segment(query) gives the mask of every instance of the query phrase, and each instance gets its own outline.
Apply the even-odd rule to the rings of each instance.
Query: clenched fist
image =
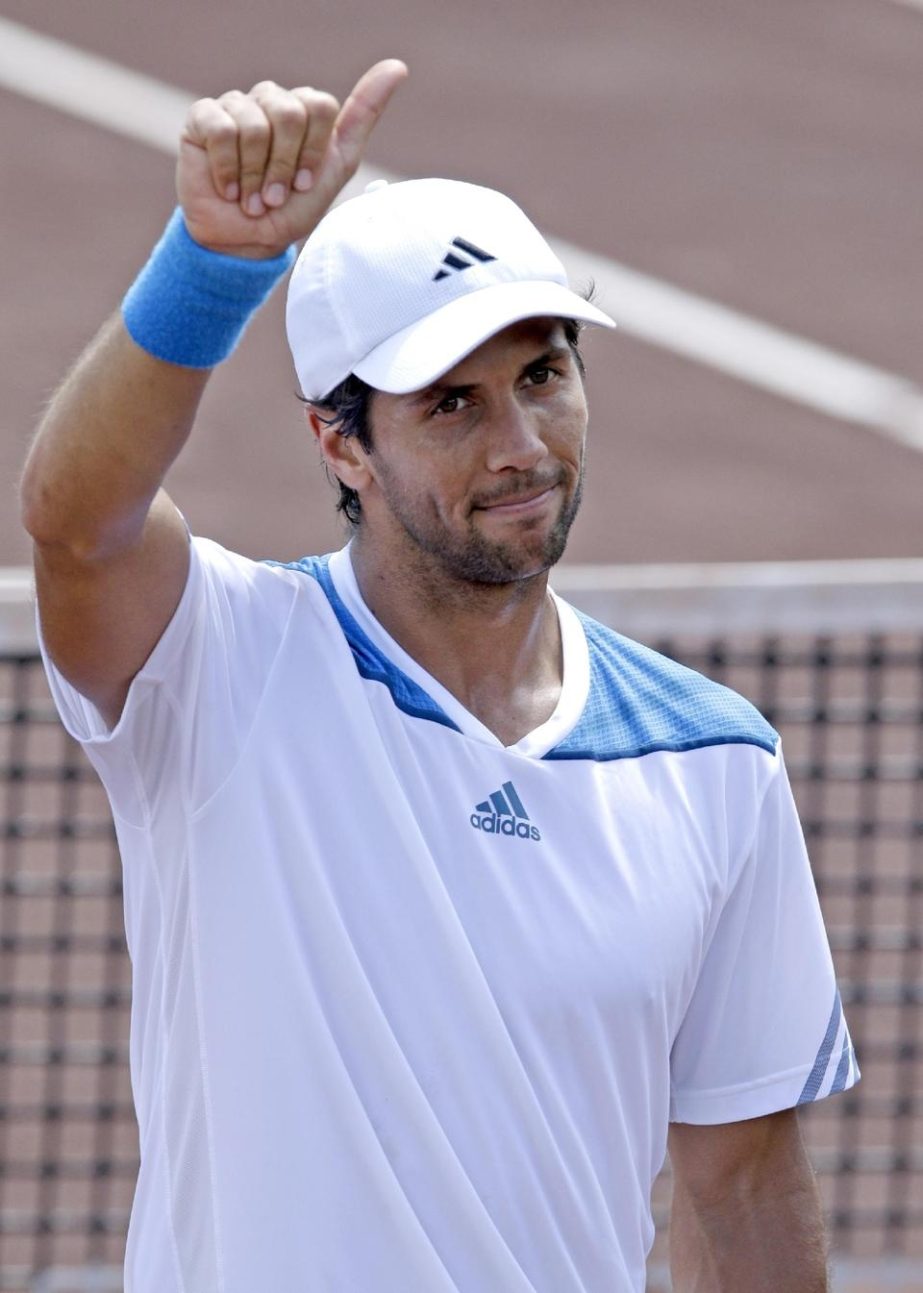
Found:
[[[190,234],[200,244],[214,250],[239,256],[272,257],[311,232],[359,166],[373,129],[395,89],[407,75],[406,65],[396,59],[376,63],[361,77],[342,107],[332,95],[305,86],[288,90],[270,81],[259,82],[247,95],[237,90],[195,102],[189,112],[182,135],[177,170],[177,193]]]

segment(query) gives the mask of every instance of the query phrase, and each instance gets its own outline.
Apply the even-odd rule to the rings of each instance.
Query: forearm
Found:
[[[132,547],[140,535],[151,503],[167,471],[188,437],[210,371],[232,353],[246,326],[291,263],[294,249],[269,248],[265,257],[220,252],[190,236],[185,217],[178,209],[122,304],[121,317],[110,321],[76,366],[51,404],[27,463],[23,484],[24,522],[40,545],[63,548],[84,561],[110,558]]]
[[[188,437],[210,370],[230,355],[247,322],[292,263],[294,244],[312,231],[357,168],[373,128],[407,69],[397,60],[384,60],[365,73],[342,108],[331,95],[304,86],[291,91],[263,81],[246,97],[233,90],[219,100],[201,99],[190,110],[180,143],[176,189],[183,215],[175,214],[152,256],[123,303],[123,317],[110,320],[62,385],[43,420],[26,463],[21,488],[23,522],[40,547],[89,565],[124,554],[136,545],[161,482]]]
[[[818,1192],[809,1165],[805,1162],[796,1181],[789,1181],[783,1189],[737,1189],[708,1203],[694,1202],[680,1183],[675,1187],[670,1234],[671,1269],[675,1293],[771,1293],[828,1293],[825,1234]]]
[[[110,555],[133,544],[142,530],[148,509],[169,468],[188,438],[210,371],[183,367],[153,358],[130,339],[119,315],[109,320],[60,387],[40,425],[26,463],[21,488],[24,525],[40,545],[64,547],[87,559]]]

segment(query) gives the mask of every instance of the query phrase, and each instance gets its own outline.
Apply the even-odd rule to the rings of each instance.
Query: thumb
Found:
[[[395,90],[408,75],[408,68],[398,59],[386,59],[372,66],[358,81],[343,105],[336,119],[333,130],[333,138],[343,160],[351,168],[358,166],[372,132]]]

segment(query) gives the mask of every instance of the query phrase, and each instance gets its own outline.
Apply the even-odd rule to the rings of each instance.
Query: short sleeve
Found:
[[[144,825],[163,795],[178,796],[193,811],[231,771],[252,723],[284,634],[294,596],[292,585],[269,566],[247,560],[206,539],[192,539],[187,583],[175,612],[148,659],[133,680],[119,722],[110,729],[97,709],[60,674],[46,651],[39,621],[39,640],[52,696],[65,729],[82,745],[106,787],[114,814],[132,825]]]
[[[768,783],[758,805],[754,831],[719,914],[691,998],[673,1046],[671,1068],[671,1121],[703,1124],[737,1121],[780,1111],[847,1089],[858,1080],[859,1072],[835,980],[832,960],[802,833],[780,750],[770,757]]]

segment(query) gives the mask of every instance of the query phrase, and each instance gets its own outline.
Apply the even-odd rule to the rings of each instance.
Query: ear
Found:
[[[343,484],[361,494],[372,478],[367,455],[355,436],[344,436],[327,423],[313,410],[309,409],[307,413],[307,421],[316,439],[324,462],[328,468]]]

